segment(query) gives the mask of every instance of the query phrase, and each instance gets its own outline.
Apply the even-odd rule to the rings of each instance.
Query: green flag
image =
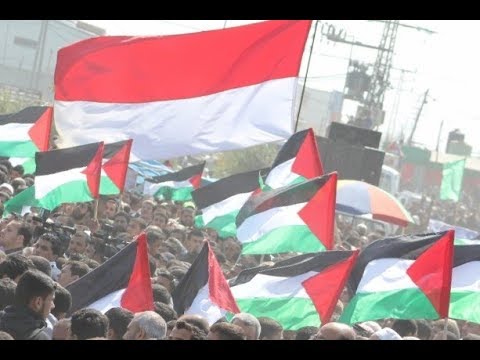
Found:
[[[463,159],[458,161],[447,163],[445,163],[443,167],[441,188],[440,189],[440,200],[452,200],[456,202],[459,200],[460,195],[462,187],[463,176],[465,167],[466,159]]]

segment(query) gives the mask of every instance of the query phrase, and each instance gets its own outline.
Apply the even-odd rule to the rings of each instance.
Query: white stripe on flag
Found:
[[[34,124],[9,123],[4,125],[0,124],[0,141],[4,142],[5,141],[31,141],[31,137],[27,134],[30,129]]]
[[[264,183],[274,189],[276,189],[289,184],[293,182],[299,175],[292,172],[292,167],[294,162],[296,158],[291,158],[293,159],[288,160],[272,169],[266,179]]]
[[[457,291],[467,291],[480,292],[480,261],[472,261],[453,268],[452,273],[452,282],[451,289]]]
[[[366,293],[407,289],[408,288],[418,288],[407,273],[408,268],[414,263],[414,260],[408,260],[396,258],[384,258],[370,261],[365,269],[361,280],[358,286],[357,293]]]
[[[63,148],[95,142],[100,139],[108,143],[134,138],[131,161],[159,158],[169,159],[181,156],[237,149],[285,139],[292,135],[292,112],[296,77],[266,81],[262,83],[233,89],[210,95],[171,101],[155,101],[143,103],[106,103],[82,101],[55,101],[54,109],[56,127],[60,135],[59,147]]]
[[[319,273],[310,270],[309,272],[297,276],[289,277],[282,277],[263,274],[257,274],[248,282],[231,288],[232,294],[236,299],[259,298],[283,298],[287,297],[306,298],[310,298],[302,284],[302,282]]]
[[[255,241],[275,229],[288,226],[297,225],[305,225],[304,221],[298,216],[298,212],[307,204],[306,202],[288,206],[276,207],[251,216],[244,221],[237,230],[237,238],[242,243],[246,243]]]
[[[202,209],[202,217],[204,224],[208,224],[211,221],[217,217],[227,214],[229,214],[240,209],[245,203],[253,192],[248,192],[234,195],[219,202]]]
[[[123,294],[126,289],[123,289],[116,291],[109,294],[91,304],[86,308],[90,308],[95,309],[103,313],[107,312],[110,309],[116,307],[121,307],[121,299]]]
[[[36,176],[35,179],[35,195],[36,199],[40,199],[47,195],[51,191],[65,184],[75,181],[82,180],[87,181],[86,175],[82,173],[87,167],[83,167],[81,168],[76,168],[56,173],[46,175]]]
[[[209,297],[209,291],[208,282],[203,288],[199,290],[190,307],[184,314],[188,314],[199,315],[207,319],[210,325],[212,325],[226,314],[226,310],[223,310],[213,303],[211,301]]]

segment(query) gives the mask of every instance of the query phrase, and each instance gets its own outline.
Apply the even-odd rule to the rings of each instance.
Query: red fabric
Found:
[[[236,302],[232,294],[229,286],[224,276],[221,268],[216,258],[214,253],[211,248],[209,243],[207,243],[208,249],[208,256],[209,278],[208,282],[209,290],[209,296],[210,300],[220,308],[228,311],[232,313],[239,313],[240,311]]]
[[[120,190],[120,192],[123,192],[129,161],[131,148],[133,140],[128,140],[127,142],[113,157],[103,164],[103,169],[107,175],[112,181]]]
[[[297,154],[294,162],[292,166],[292,170],[293,172],[306,178],[307,179],[311,179],[323,175],[324,173],[323,167],[321,161],[315,136],[313,130],[309,129],[305,138]]]
[[[99,198],[99,191],[102,163],[104,147],[104,143],[102,142],[98,149],[96,154],[83,172],[87,177],[87,183],[90,191],[93,198]]]
[[[311,20],[275,20],[224,29],[177,35],[142,37],[112,36],[102,36],[80,41],[59,50],[55,73],[55,101],[89,101],[107,103],[137,103],[176,100],[205,96],[220,92],[258,84],[272,80],[298,77],[306,41],[311,25]]]
[[[438,313],[440,318],[447,318],[448,316],[450,297],[452,272],[454,248],[454,230],[449,230],[444,236],[437,241],[418,257],[414,263],[408,268],[407,273],[415,284],[424,292]]]
[[[329,178],[326,182],[317,192],[304,207],[300,210],[298,214],[312,232],[319,240],[324,245],[327,250],[332,250],[334,243],[334,227],[336,200],[337,177],[337,173],[331,173]]]
[[[49,143],[52,123],[53,107],[47,107],[45,111],[41,116],[30,129],[28,133],[30,137],[39,150],[40,151],[49,151]]]
[[[148,256],[146,234],[142,233],[136,238],[137,245],[137,249],[135,261],[132,273],[127,287],[122,295],[121,302],[121,307],[129,310],[135,313],[154,309],[153,296],[150,277],[151,277]]]
[[[202,179],[202,174],[198,174],[190,178],[189,181],[192,185],[194,189],[196,189],[200,187]]]
[[[314,304],[316,309],[319,314],[322,325],[329,322],[341,293],[357,259],[359,251],[357,249],[349,258],[334,265],[330,266],[318,274],[304,281],[302,284]]]

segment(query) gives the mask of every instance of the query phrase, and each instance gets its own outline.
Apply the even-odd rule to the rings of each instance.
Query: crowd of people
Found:
[[[149,339],[192,340],[322,340],[360,340],[371,339],[384,340],[417,339],[480,339],[480,325],[449,319],[445,332],[444,320],[392,320],[370,321],[350,326],[336,321],[350,298],[345,289],[337,304],[331,322],[318,327],[304,327],[295,331],[283,329],[276,320],[268,318],[257,318],[247,313],[239,313],[229,320],[224,318],[210,325],[207,320],[197,315],[182,315],[175,312],[172,300],[172,292],[185,275],[205,242],[209,242],[227,279],[232,279],[245,269],[260,265],[270,265],[287,256],[241,256],[241,244],[233,237],[221,238],[214,229],[195,228],[196,207],[192,201],[183,203],[160,200],[134,192],[124,191],[120,196],[100,197],[97,203],[64,204],[51,212],[36,208],[25,208],[22,214],[9,214],[0,220],[0,339],[62,340],[85,339],[138,340]],[[72,298],[66,287],[100,265],[130,243],[142,232],[146,233],[154,304],[154,310],[134,314],[124,308],[112,308],[104,314],[94,309],[86,308],[70,313]],[[1,159],[0,164],[0,217],[3,213],[3,203],[33,184],[34,176],[24,175],[22,166],[13,167],[7,159]],[[351,228],[343,217],[337,217],[336,239],[339,248],[355,247],[360,248],[370,242],[391,234],[380,231],[370,232],[365,222]],[[467,202],[465,211],[459,206],[452,221],[449,207],[435,205],[431,206],[427,202],[409,210],[423,219],[426,210],[450,223],[470,226],[471,217],[476,215]]]

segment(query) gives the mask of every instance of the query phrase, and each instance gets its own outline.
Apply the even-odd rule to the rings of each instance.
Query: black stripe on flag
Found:
[[[363,276],[363,273],[368,263],[374,260],[385,258],[393,258],[415,260],[424,252],[437,241],[446,235],[447,231],[442,232],[422,234],[402,235],[378,240],[366,246],[360,254],[352,271],[348,285],[350,291],[354,294]]]
[[[177,172],[166,174],[167,175],[158,176],[151,178],[145,180],[152,183],[161,183],[169,181],[174,181],[179,182],[188,180],[194,176],[203,173],[205,162],[200,163],[200,164],[185,168]]]
[[[275,263],[273,267],[262,266],[244,270],[234,279],[230,282],[230,286],[236,286],[250,281],[256,274],[263,274],[271,276],[286,277],[292,277],[300,275],[310,271],[320,272],[326,268],[346,259],[353,255],[353,251],[329,251],[312,254],[305,254],[293,257],[289,259]]]
[[[454,260],[453,267],[457,267],[470,262],[476,261],[480,261],[480,245],[454,245]]]
[[[328,174],[321,177],[318,177],[302,183],[289,186],[266,192],[255,194],[250,197],[240,210],[237,216],[236,221],[237,228],[249,217],[273,208],[294,205],[300,203],[308,202],[330,178],[333,174]]]
[[[272,165],[272,169],[285,162],[291,159],[296,157],[298,152],[300,149],[308,133],[309,129],[307,129],[298,132],[292,135],[282,147],[278,153]]]
[[[45,112],[48,108],[48,106],[32,106],[24,109],[16,113],[12,113],[0,115],[0,126],[11,123],[26,124],[34,124]]]
[[[194,262],[173,292],[172,297],[174,308],[178,315],[184,314],[184,313],[191,305],[197,295],[199,290],[207,284],[209,280],[208,253],[209,253],[208,246],[205,244]]]
[[[96,154],[101,143],[93,143],[80,146],[43,152],[38,152],[35,154],[36,168],[35,176],[48,175],[76,168],[86,167],[92,160]]]
[[[200,188],[192,192],[192,197],[199,210],[220,202],[235,195],[239,194],[252,192],[259,188],[259,177],[264,175],[268,172],[269,168],[263,168],[265,169],[256,170],[232,175]]]
[[[117,153],[127,144],[129,140],[124,140],[126,141],[121,141],[113,143],[105,144],[104,148],[103,159],[110,159]]]
[[[100,266],[96,268],[81,278],[67,286],[66,289],[69,290],[72,296],[72,306],[70,313],[88,306],[111,293],[126,288],[129,282],[135,262],[137,247],[137,242],[133,241],[123,249],[105,262]]]

